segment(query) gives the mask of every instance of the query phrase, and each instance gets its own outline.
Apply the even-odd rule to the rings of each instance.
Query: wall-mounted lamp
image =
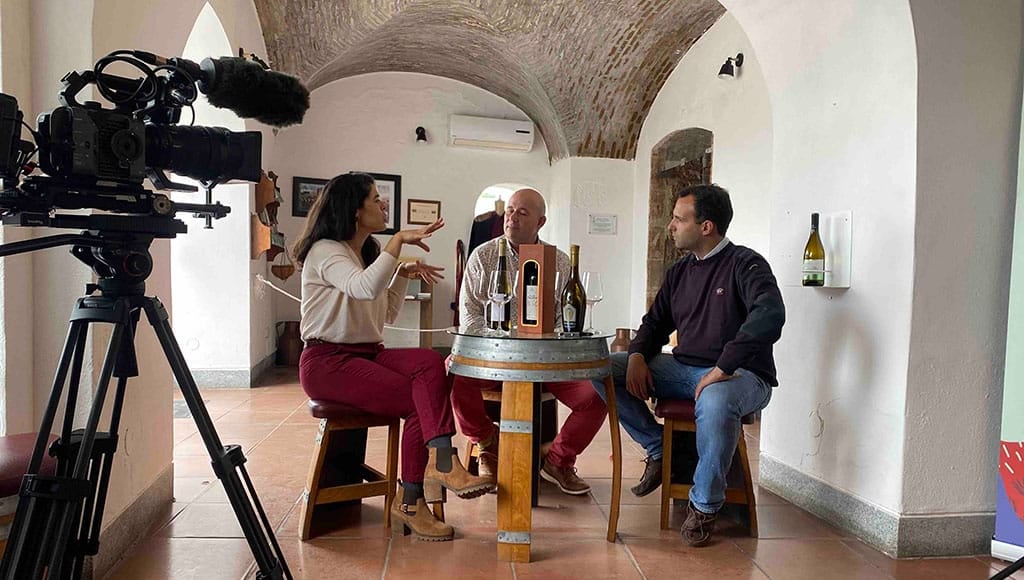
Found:
[[[428,141],[425,128],[421,126],[415,128],[416,140],[417,144],[421,143],[426,144]]]
[[[742,66],[744,59],[743,53],[739,53],[734,57],[728,57],[725,62],[721,67],[718,76],[721,79],[731,79],[735,78],[735,68],[738,68]]]

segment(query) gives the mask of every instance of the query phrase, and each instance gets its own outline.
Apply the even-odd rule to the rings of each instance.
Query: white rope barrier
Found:
[[[261,282],[267,285],[273,289],[297,302],[301,303],[301,299],[277,286],[272,282],[268,280],[261,274],[256,274],[256,279]],[[384,325],[385,329],[395,330],[408,332],[429,333],[444,333],[448,331],[445,329],[418,329],[398,327]]]

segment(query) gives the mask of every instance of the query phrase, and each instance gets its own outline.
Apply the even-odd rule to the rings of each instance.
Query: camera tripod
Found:
[[[179,220],[145,221],[147,234],[136,233],[141,219],[122,216],[58,216],[66,220],[54,225],[52,216],[46,225],[69,227],[81,223],[133,231],[66,234],[0,245],[0,256],[71,244],[71,253],[98,273],[98,283],[87,285],[86,296],[77,300],[27,473],[23,478],[17,510],[0,570],[3,580],[80,578],[86,557],[98,554],[101,524],[128,378],[138,376],[134,337],[142,312],[154,331],[211,458],[215,474],[220,479],[257,564],[259,578],[275,579],[292,578],[244,464],[246,460],[239,445],[223,446],[172,331],[167,312],[157,298],[144,296],[145,282],[153,267],[149,247],[155,237],[172,237],[185,229]],[[112,330],[84,428],[73,427],[90,324],[111,323]],[[59,439],[47,451],[57,459],[54,475],[40,475],[40,466],[60,406],[65,407]],[[112,376],[116,379],[107,431],[99,430]]]

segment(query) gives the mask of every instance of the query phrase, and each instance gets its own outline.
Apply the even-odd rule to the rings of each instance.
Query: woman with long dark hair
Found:
[[[300,382],[309,398],[335,401],[367,413],[405,419],[402,441],[402,501],[391,507],[393,517],[423,540],[450,540],[454,534],[453,527],[436,519],[425,503],[441,500],[443,487],[464,498],[478,497],[495,488],[491,480],[468,474],[451,445],[455,427],[450,400],[450,386],[441,356],[431,349],[385,349],[382,343],[383,324],[393,322],[402,306],[409,278],[418,278],[433,284],[441,278],[442,269],[422,262],[398,262],[402,246],[408,243],[429,251],[425,240],[444,225],[442,218],[423,228],[398,231],[382,248],[371,234],[386,229],[386,212],[371,175],[350,173],[335,177],[323,189],[310,210],[304,231],[292,249],[295,259],[302,267],[301,335],[306,344],[300,359]]]

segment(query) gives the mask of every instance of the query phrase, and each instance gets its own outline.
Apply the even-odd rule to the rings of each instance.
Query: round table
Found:
[[[612,448],[612,490],[607,541],[615,542],[621,487],[621,445],[614,388],[610,374],[608,339],[612,334],[597,332],[591,335],[529,334],[513,331],[504,333],[480,327],[453,327],[447,330],[453,337],[450,372],[457,375],[502,382],[498,483],[498,558],[503,561],[530,562],[532,469],[535,461],[533,440],[534,394],[541,383],[586,380],[603,380],[609,417]]]

